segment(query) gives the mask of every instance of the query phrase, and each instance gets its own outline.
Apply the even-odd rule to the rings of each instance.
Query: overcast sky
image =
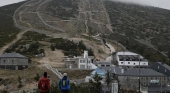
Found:
[[[134,3],[144,5],[146,5],[158,7],[166,9],[169,9],[170,11],[170,0],[112,0],[115,1],[119,1],[123,2]],[[0,0],[0,6],[6,5],[19,2],[22,1],[26,1],[24,0]]]
[[[146,5],[158,7],[166,9],[169,9],[170,11],[170,0],[111,0],[114,1],[118,1],[130,3],[134,3],[144,5]]]
[[[10,4],[19,2],[24,1],[26,0],[0,0],[0,6],[2,6]]]

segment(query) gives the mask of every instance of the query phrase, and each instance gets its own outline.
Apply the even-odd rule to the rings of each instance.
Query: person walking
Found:
[[[61,78],[59,82],[59,87],[62,93],[69,93],[70,89],[70,82],[68,78],[67,77],[67,73],[64,73],[63,76],[62,80]]]
[[[49,93],[50,89],[50,81],[47,77],[47,72],[44,72],[43,76],[39,81],[38,83],[38,87],[40,91],[40,93]]]

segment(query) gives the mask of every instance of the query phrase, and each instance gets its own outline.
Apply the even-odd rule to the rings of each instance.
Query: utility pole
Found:
[[[162,93],[162,73],[161,75],[161,93]]]
[[[117,42],[117,52],[118,50],[118,40]]]
[[[139,59],[139,69],[138,67],[139,71],[139,79],[138,77],[139,81],[139,93],[140,93],[140,55],[138,55]]]

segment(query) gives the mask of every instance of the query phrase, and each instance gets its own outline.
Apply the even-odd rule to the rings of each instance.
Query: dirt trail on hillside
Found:
[[[44,64],[48,64],[52,66],[53,67],[65,67],[65,62],[63,61],[64,57],[64,55],[61,50],[57,50],[57,48],[55,51],[51,51],[51,49],[50,48],[46,48],[45,51],[45,57],[41,58],[43,59],[36,60],[40,63],[41,63],[40,67],[44,66]]]
[[[24,30],[26,31],[22,31],[17,35],[16,39],[15,39],[7,44],[1,48],[0,49],[0,55],[3,54],[4,51],[12,45],[22,38],[23,34],[27,32],[29,30]]]
[[[86,47],[91,48],[93,51],[96,59],[99,59],[101,61],[105,61],[105,59],[109,56],[110,52],[109,48],[108,48],[104,46],[99,42],[96,42],[92,40],[92,41],[86,39],[80,38],[71,38],[71,40],[75,41],[73,42],[78,42],[82,40]]]

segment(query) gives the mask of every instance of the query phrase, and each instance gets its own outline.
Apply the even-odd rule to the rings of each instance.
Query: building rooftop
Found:
[[[122,68],[114,66],[115,67],[101,67],[103,70],[108,71],[112,73],[114,73],[120,75],[122,74],[121,71]]]
[[[94,59],[94,56],[88,56],[89,59]],[[84,56],[76,56],[78,57],[74,57],[77,58],[84,58]]]
[[[165,75],[156,71],[149,68],[140,68],[140,76],[165,76]],[[138,76],[139,74],[139,68],[129,68],[131,69],[126,69],[124,73],[121,75],[128,76]]]
[[[91,75],[95,75],[96,73],[100,75],[105,75],[107,73],[105,71],[99,68],[96,68],[95,70],[91,72]]]
[[[1,55],[0,58],[29,58],[27,57],[26,57],[18,53],[5,53]]]
[[[138,76],[139,74],[139,68],[132,68],[134,67],[127,68],[127,67],[123,69],[123,68],[115,66],[116,67],[102,67],[103,70],[107,71],[107,70],[111,72],[112,73],[114,73],[118,75],[131,76]],[[140,76],[159,76],[157,77],[161,76],[165,76],[165,75],[156,71],[149,68],[140,68]]]
[[[107,65],[111,65],[113,63],[109,62],[95,62],[92,64],[98,65],[96,64]]]
[[[170,66],[169,66],[166,64],[162,62],[156,62],[161,65],[167,69],[170,70]]]
[[[122,57],[126,55],[126,57],[133,57],[131,58],[135,57],[136,58],[137,56],[137,59],[139,55],[141,59],[142,58],[144,58],[142,56],[136,53],[135,53],[128,51],[120,51],[122,52],[117,52],[116,54],[117,56],[121,55]]]

